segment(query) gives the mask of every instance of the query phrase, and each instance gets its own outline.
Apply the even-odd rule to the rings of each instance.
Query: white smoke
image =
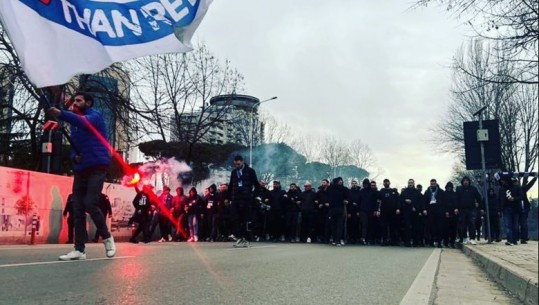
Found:
[[[165,185],[169,186],[173,190],[177,187],[182,185],[182,174],[190,172],[192,170],[185,162],[176,160],[175,158],[170,158],[168,159],[164,158],[159,160],[147,162],[142,165],[138,168],[138,171],[141,175],[141,179],[138,185],[149,184],[154,186],[156,190],[162,190]]]

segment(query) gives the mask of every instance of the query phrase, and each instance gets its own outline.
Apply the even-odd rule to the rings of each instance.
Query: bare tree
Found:
[[[348,143],[348,147],[350,162],[350,164],[358,167],[364,169],[371,169],[376,166],[377,160],[369,146],[364,143],[361,140],[357,139]]]
[[[191,158],[193,145],[202,141],[207,135],[212,125],[219,121],[232,121],[227,105],[217,107],[210,105],[210,99],[214,96],[233,93],[241,90],[243,85],[243,76],[236,70],[232,68],[228,59],[223,63],[214,56],[202,42],[193,52],[181,54],[165,54],[152,56],[136,60],[130,63],[131,71],[134,76],[134,102],[141,111],[139,112],[141,124],[139,130],[149,139],[157,138],[166,141],[173,140],[182,142],[189,146],[188,152],[185,157],[188,162]]]
[[[333,169],[335,177],[335,171],[338,166],[342,166],[346,165],[350,163],[350,158],[348,146],[345,142],[333,136],[328,136],[323,138],[322,155],[322,160],[329,165]]]
[[[518,69],[512,74],[497,74],[502,71],[494,70],[482,75],[475,74],[469,70],[470,75],[488,82],[505,82],[537,85],[539,70],[538,44],[539,34],[539,5],[537,0],[417,0],[414,7],[426,6],[432,3],[437,3],[446,7],[447,11],[455,13],[457,17],[464,18],[466,22],[475,32],[477,37],[493,42],[495,54],[504,55],[494,59],[499,62],[510,62]]]
[[[464,143],[462,127],[462,122],[476,120],[473,114],[483,106],[487,106],[485,118],[495,119],[499,120],[502,154],[502,162],[506,170],[529,171],[537,166],[538,127],[537,87],[508,81],[518,70],[512,62],[495,60],[503,55],[492,56],[501,51],[490,49],[488,44],[480,40],[476,40],[471,42],[467,49],[463,47],[455,58],[454,82],[451,94],[452,101],[449,106],[448,112],[433,131],[440,135],[435,141],[437,147],[444,151],[453,152],[458,151],[463,161]],[[498,82],[489,82],[480,76],[488,74],[492,70],[496,71]]]
[[[264,127],[264,143],[289,143],[293,141],[294,135],[290,126],[285,123],[280,121],[276,118],[270,114],[266,112],[261,114],[260,119],[261,123],[263,123],[259,125]]]

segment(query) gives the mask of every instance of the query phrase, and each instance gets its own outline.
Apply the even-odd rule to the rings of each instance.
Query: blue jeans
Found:
[[[104,240],[111,236],[107,227],[104,216],[98,206],[99,198],[103,188],[106,172],[102,170],[97,171],[87,172],[89,173],[75,173],[74,178],[72,191],[73,197],[74,221],[75,233],[75,249],[81,252],[85,252],[85,244],[88,240],[88,236],[86,226],[86,213],[90,215],[96,227],[98,233]]]
[[[516,211],[511,207],[505,207],[503,210],[503,218],[507,241],[511,243],[517,243],[519,236],[519,230],[518,225],[519,215],[518,211]]]

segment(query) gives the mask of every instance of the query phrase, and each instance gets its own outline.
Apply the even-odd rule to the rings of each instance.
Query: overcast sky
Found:
[[[410,9],[413,3],[405,0],[346,0],[334,1],[308,0],[216,0],[212,4],[193,41],[203,41],[218,58],[227,58],[246,78],[246,93],[262,99],[278,96],[277,100],[271,101],[261,106],[264,110],[284,121],[300,133],[309,128],[317,133],[321,131],[347,139],[356,138],[370,146],[384,172],[378,179],[389,178],[394,186],[403,187],[409,177],[426,186],[431,178],[437,178],[442,186],[448,181],[456,157],[438,153],[429,139],[439,136],[430,130],[446,111],[451,81],[450,65],[453,54],[467,39],[466,27],[438,7]]]

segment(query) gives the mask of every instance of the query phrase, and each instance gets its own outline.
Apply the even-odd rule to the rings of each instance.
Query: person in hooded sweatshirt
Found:
[[[452,182],[447,182],[445,189],[445,200],[444,223],[443,231],[444,241],[446,246],[451,248],[455,248],[455,243],[457,234],[458,226],[458,214],[456,214],[457,206],[457,195],[454,189],[454,186]]]
[[[423,211],[426,216],[426,228],[428,232],[428,238],[427,243],[432,247],[436,246],[442,249],[442,229],[444,213],[445,199],[444,192],[437,183],[436,179],[431,179],[430,184],[423,197],[424,199],[424,206]]]
[[[503,211],[503,219],[507,240],[506,245],[510,246],[518,244],[519,233],[518,218],[522,208],[522,192],[520,187],[516,184],[512,182],[510,177],[505,176],[500,179],[501,188],[499,190],[498,198]]]
[[[490,223],[491,232],[492,232],[490,237],[497,242],[501,242],[500,235],[500,224],[501,210],[499,205],[499,201],[496,192],[492,187],[487,190],[488,202],[488,216]],[[486,203],[483,199],[480,211],[482,215],[486,216]],[[489,239],[488,225],[485,225],[485,239]]]
[[[346,203],[347,205],[348,190],[343,184],[343,179],[339,177],[332,180],[334,181],[332,183],[328,188],[329,208],[329,215],[331,235],[333,236],[333,240],[332,244],[338,246],[344,246],[343,234],[344,230],[345,208]]]
[[[456,189],[458,207],[455,212],[459,215],[459,237],[461,243],[470,243],[474,246],[476,244],[475,239],[475,219],[477,216],[477,211],[482,199],[477,188],[471,185],[470,179],[466,176],[461,179],[461,186]],[[469,240],[466,242],[467,237],[469,233]]]
[[[372,242],[373,244],[374,240],[368,240],[373,234],[368,231],[373,225],[369,226],[369,222],[372,218],[373,213],[378,210],[377,205],[377,199],[378,199],[376,191],[371,188],[371,184],[368,178],[362,181],[362,189],[360,190],[359,209],[360,233],[360,244],[367,245],[367,241]]]

